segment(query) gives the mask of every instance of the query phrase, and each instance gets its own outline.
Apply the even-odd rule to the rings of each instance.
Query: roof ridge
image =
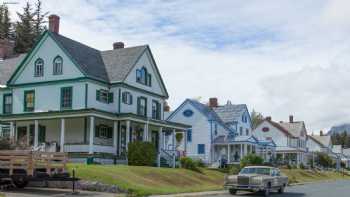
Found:
[[[132,49],[140,47],[146,47],[150,45],[147,44],[143,44],[145,45],[139,45],[127,47],[115,49],[103,50],[99,51],[102,53],[103,52],[111,52],[121,50],[128,49]]]
[[[61,34],[56,33],[54,32],[50,32],[49,30],[49,33],[53,34],[53,35],[62,37],[71,41],[79,44],[89,48],[95,50],[99,52],[101,52],[101,51],[95,48],[90,46],[78,41],[72,39]]]

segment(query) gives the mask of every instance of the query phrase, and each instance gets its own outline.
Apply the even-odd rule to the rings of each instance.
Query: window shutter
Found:
[[[133,97],[130,93],[129,95],[129,104],[132,105],[133,103]]]
[[[96,100],[99,101],[100,101],[100,90],[96,90]]]
[[[113,103],[114,101],[114,96],[113,92],[109,92],[111,93],[108,93],[108,103]]]
[[[126,92],[123,92],[122,95],[122,102],[125,103],[126,103]]]
[[[100,137],[99,127],[97,124],[95,127],[95,137],[98,137],[96,138]]]
[[[140,98],[137,98],[137,114],[140,115],[141,115],[140,112]]]

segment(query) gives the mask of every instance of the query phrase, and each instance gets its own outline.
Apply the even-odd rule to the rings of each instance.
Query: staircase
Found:
[[[161,149],[160,154],[160,166],[163,167],[175,167],[176,163],[176,151],[174,150],[169,150]]]

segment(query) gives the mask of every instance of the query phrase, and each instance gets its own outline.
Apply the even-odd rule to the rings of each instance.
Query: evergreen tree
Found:
[[[0,8],[0,39],[11,39],[13,38],[12,25],[10,19],[10,14],[7,6],[5,5],[1,5]]]
[[[39,0],[37,0],[37,3],[35,5],[35,12],[34,29],[35,39],[37,40],[40,36],[46,29],[46,26],[43,25],[46,23],[45,18],[47,17],[48,13],[48,12],[43,13],[42,8],[42,2]]]
[[[23,53],[27,52],[33,47],[35,39],[34,27],[33,23],[35,14],[36,13],[32,11],[32,6],[28,1],[26,5],[23,9],[23,13],[16,12],[19,18],[19,20],[16,25],[16,42],[15,51],[19,53]]]

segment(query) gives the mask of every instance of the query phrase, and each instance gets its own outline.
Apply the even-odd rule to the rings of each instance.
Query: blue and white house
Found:
[[[80,156],[89,155],[108,154],[125,159],[129,142],[140,140],[153,142],[159,152],[158,163],[162,155],[173,162],[174,149],[176,132],[186,132],[189,126],[164,120],[163,108],[166,100],[169,96],[149,46],[145,45],[125,48],[122,42],[113,43],[113,50],[100,51],[59,34],[59,17],[52,14],[49,18],[49,30],[44,32],[33,48],[29,53],[6,59],[0,60],[0,121],[4,126],[1,135],[10,137],[15,143],[21,141],[35,149],[65,152]]]
[[[258,141],[252,134],[252,129],[250,115],[246,105],[234,105],[229,102],[225,105],[219,106],[218,103],[217,98],[210,98],[208,106],[194,99],[187,99],[174,111],[170,114],[167,120],[193,126],[187,132],[187,156],[197,159],[201,159],[209,165],[218,166],[223,159],[229,163],[238,163],[242,157],[250,153],[255,153],[260,154],[267,160],[271,159],[265,154],[269,152],[273,153],[275,145],[273,141]]]

